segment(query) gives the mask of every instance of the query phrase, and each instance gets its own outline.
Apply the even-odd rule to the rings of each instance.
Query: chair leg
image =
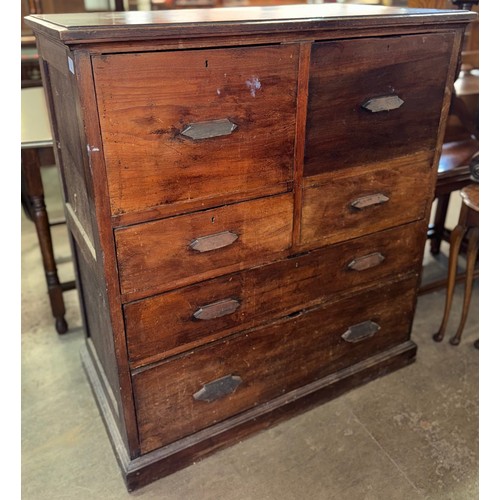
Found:
[[[448,269],[448,278],[447,291],[444,315],[438,332],[433,335],[433,338],[437,343],[443,340],[451,308],[455,284],[456,278],[458,258],[461,243],[466,232],[466,227],[461,225],[457,225],[451,234],[450,243],[450,255]]]
[[[472,292],[474,269],[478,252],[479,230],[476,226],[470,230],[467,250],[466,271],[466,278],[464,292],[464,299],[461,318],[459,326],[455,335],[450,341],[450,344],[455,345],[459,345],[468,314],[469,310]]]
[[[440,247],[443,237],[444,231],[447,212],[450,200],[450,195],[446,194],[441,196],[437,198],[436,210],[433,224],[432,229],[432,237],[430,246],[430,250],[431,254],[436,255],[440,254]]]

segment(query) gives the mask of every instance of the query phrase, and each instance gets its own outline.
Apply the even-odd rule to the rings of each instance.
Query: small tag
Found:
[[[68,58],[68,67],[71,73],[74,74],[75,74],[74,68],[74,64],[73,60],[69,57]]]

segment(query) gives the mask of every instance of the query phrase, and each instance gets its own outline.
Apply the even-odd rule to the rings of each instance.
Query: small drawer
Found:
[[[416,279],[412,278],[354,295],[324,307],[213,343],[148,369],[142,369],[133,374],[133,384],[135,396],[141,452],[146,453],[184,437],[262,403],[396,346],[408,340],[414,306]]]
[[[150,222],[116,230],[115,236],[121,291],[126,301],[138,298],[142,295],[164,291],[277,259],[290,247],[293,215],[293,194],[284,194],[171,218]]]
[[[93,57],[93,63],[112,213],[116,217],[132,212],[147,211],[166,214],[185,212],[200,206],[210,207],[254,197],[254,193],[269,195],[286,191],[288,182],[292,180],[294,146],[298,45],[271,46],[104,55]]]
[[[247,329],[328,300],[339,291],[372,286],[381,280],[412,272],[416,274],[421,268],[421,244],[426,232],[426,224],[415,223],[374,234],[345,243],[323,248],[297,257],[285,259],[275,263],[227,275],[163,294],[126,304],[124,310],[129,358],[134,368],[195,347],[242,329]]]
[[[315,175],[330,171],[376,162],[421,151],[435,149],[447,74],[450,62],[449,56],[454,43],[454,33],[437,33],[315,43],[312,48],[304,167],[304,176]]]
[[[351,169],[309,178],[304,183],[301,220],[300,245],[307,248],[335,243],[354,238],[421,219],[425,216],[434,177],[431,166],[432,154],[427,161],[415,161],[414,157],[403,158],[365,168]]]

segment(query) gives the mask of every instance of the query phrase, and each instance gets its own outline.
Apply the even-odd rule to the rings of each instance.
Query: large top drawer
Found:
[[[306,177],[338,169],[378,162],[435,148],[446,79],[454,37],[453,33],[439,33],[371,38],[366,39],[315,43],[312,47],[304,170]]]
[[[274,46],[102,55],[94,58],[93,62],[112,213],[114,215],[168,206],[171,212],[218,204],[259,195],[283,192],[292,178],[297,84],[297,45]]]

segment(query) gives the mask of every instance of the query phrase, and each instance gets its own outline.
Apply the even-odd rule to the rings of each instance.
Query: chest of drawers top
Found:
[[[422,28],[427,25],[466,23],[473,19],[474,15],[467,11],[424,9],[411,9],[394,7],[348,4],[342,5],[333,3],[279,6],[168,10],[158,11],[33,15],[26,18],[28,24],[38,32],[44,33],[69,45],[74,44],[111,41],[159,40],[163,39],[194,38],[205,36],[235,36],[253,34],[276,34],[308,32],[319,32],[323,30],[336,30],[339,35],[345,28],[350,30],[372,28],[381,29],[398,26]]]

